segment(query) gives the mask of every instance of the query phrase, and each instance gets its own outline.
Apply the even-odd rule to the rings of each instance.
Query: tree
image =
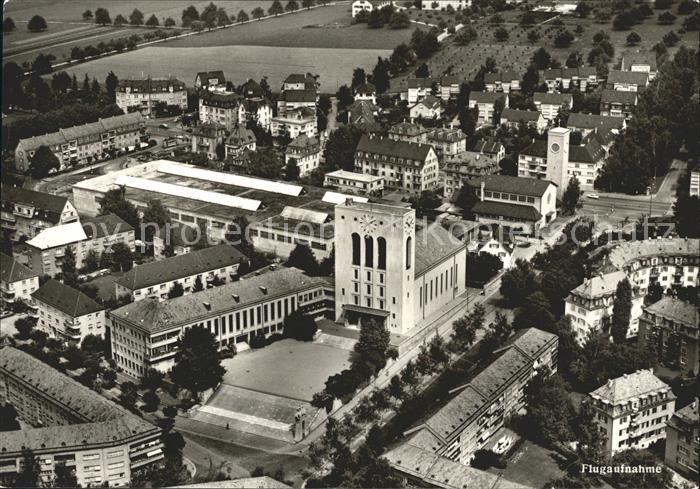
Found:
[[[14,22],[12,18],[10,17],[6,17],[3,21],[3,33],[8,33],[14,31],[16,27]]]
[[[299,9],[299,7],[298,3],[294,0],[289,0],[285,6],[285,11],[290,12],[294,12]]]
[[[120,187],[115,189],[111,189],[106,192],[100,204],[100,215],[112,213],[116,215],[125,221],[136,230],[140,228],[140,220],[138,212],[135,206],[130,202],[125,199],[125,187]]]
[[[225,370],[220,364],[216,340],[210,331],[202,326],[195,326],[186,330],[178,343],[179,349],[175,357],[175,363],[171,372],[171,378],[179,388],[189,389],[197,398],[201,392],[216,386],[221,382]]]
[[[507,466],[500,456],[491,450],[480,449],[475,452],[471,461],[470,462],[470,466],[478,469],[485,470],[489,469],[491,467],[495,467],[503,469]]]
[[[154,237],[157,232],[164,232],[166,225],[170,220],[167,209],[162,204],[160,200],[152,199],[148,203],[146,208],[143,213],[143,219],[142,217],[144,235],[141,239],[149,245],[152,245]]]
[[[534,327],[549,331],[554,330],[555,319],[552,313],[552,305],[546,295],[540,291],[536,291],[526,296],[522,304],[516,311],[513,326],[517,329],[524,329]]]
[[[542,70],[546,69],[550,67],[552,63],[552,59],[550,54],[543,48],[541,47],[533,53],[532,61],[538,70]]]
[[[474,28],[470,26],[465,26],[457,32],[454,37],[454,43],[461,46],[465,46],[469,44],[478,38],[478,34]]]
[[[555,38],[554,43],[555,47],[560,48],[568,48],[574,40],[573,34],[569,30],[565,30],[558,33]]]
[[[65,251],[65,255],[61,263],[62,279],[64,284],[72,287],[76,287],[78,283],[77,276],[76,259],[74,250],[72,246],[66,246]]]
[[[567,58],[565,65],[568,68],[577,68],[583,66],[583,57],[579,51],[572,51]]]
[[[153,391],[155,391],[162,386],[164,374],[158,370],[153,368],[149,368],[145,370],[145,371],[141,379],[141,387]]]
[[[199,12],[194,6],[190,6],[183,10],[181,18],[183,28],[184,27],[191,27],[192,23],[200,20]]]
[[[146,26],[151,27],[155,27],[159,26],[159,21],[155,14],[152,14],[146,22]]]
[[[144,24],[144,14],[139,10],[135,8],[132,12],[129,17],[129,21],[130,25],[139,26]]]
[[[660,25],[670,25],[674,23],[676,19],[676,16],[669,12],[664,12],[658,16],[657,20]]]
[[[222,26],[228,25],[232,23],[231,19],[227,13],[226,12],[224,8],[220,8],[217,10],[216,17],[216,21],[217,25]]]
[[[537,66],[532,62],[528,67],[523,77],[522,82],[522,90],[523,94],[530,96],[534,93],[540,82],[539,74],[539,70]]]
[[[503,262],[498,256],[488,253],[482,253],[477,255],[469,254],[467,257],[467,281],[470,286],[480,287],[493,278],[503,267]]]
[[[635,32],[632,32],[627,36],[626,41],[628,46],[634,46],[638,45],[641,41],[641,36]]]
[[[47,29],[47,24],[44,18],[38,15],[34,15],[29,21],[27,25],[28,30],[32,32],[39,32]]]
[[[512,305],[516,306],[521,304],[536,288],[536,276],[532,265],[528,262],[521,259],[517,259],[514,266],[503,274],[501,281],[500,291],[504,298]]]
[[[22,458],[21,469],[14,482],[14,487],[40,487],[41,469],[38,458],[34,456],[34,452],[30,449],[24,447],[22,450]]]
[[[247,13],[243,10],[240,10],[237,16],[236,20],[240,23],[249,21],[249,17]]]
[[[577,208],[581,206],[579,201],[581,193],[580,184],[577,177],[575,176],[569,180],[567,187],[562,197],[562,207],[565,213],[570,214],[574,214]]]
[[[116,96],[116,88],[117,90],[119,80],[113,71],[110,71],[105,80],[105,85],[106,91],[111,100],[114,101]]]
[[[184,289],[183,285],[179,282],[174,282],[173,286],[171,288],[168,292],[168,298],[171,299],[178,297],[180,297],[184,295]]]
[[[326,171],[333,171],[339,169],[343,169],[349,171],[353,171],[354,167],[354,157],[356,148],[361,136],[361,132],[357,128],[346,126],[340,126],[329,135],[323,155],[326,163]]]
[[[500,42],[503,42],[509,39],[509,31],[504,27],[499,27],[499,28],[495,30],[494,35],[495,39]]]
[[[196,278],[194,283],[192,287],[192,292],[198,292],[204,290],[203,281],[202,283],[201,275],[198,275]]]
[[[393,13],[389,22],[389,27],[392,29],[403,29],[408,28],[410,24],[410,20],[407,14],[402,11]]]
[[[372,73],[372,81],[376,88],[379,94],[385,93],[390,87],[390,81],[391,77],[390,72],[391,68],[391,64],[389,60],[384,58],[379,57]]]
[[[634,25],[635,21],[630,12],[627,11],[617,14],[613,20],[613,30],[628,30]]]
[[[351,83],[351,87],[354,91],[358,87],[366,83],[367,79],[365,71],[363,68],[354,68]]]
[[[36,323],[36,319],[23,317],[16,320],[14,324],[15,328],[17,332],[16,337],[21,340],[28,340]]]
[[[383,323],[370,319],[363,322],[359,338],[354,347],[352,357],[352,369],[362,368],[374,375],[386,365],[388,351],[390,346],[390,335],[388,330]]]
[[[610,477],[615,487],[633,487],[636,489],[652,489],[662,487],[668,487],[671,477],[668,469],[659,463],[655,454],[648,450],[628,449],[614,455],[611,463],[617,466],[636,467],[655,467],[661,465],[661,471],[660,472],[640,473],[623,473],[623,471],[613,473]]]
[[[416,28],[412,35],[411,42],[411,46],[414,50],[418,58],[424,59],[427,58],[439,49],[440,47],[437,37],[434,31],[426,32],[420,29]]]
[[[535,44],[540,40],[541,36],[538,31],[534,30],[529,31],[527,37],[528,41],[532,44]]]
[[[290,254],[285,264],[286,266],[299,268],[310,275],[316,275],[318,272],[318,263],[311,250],[308,245],[302,244],[297,244]]]
[[[613,308],[613,312],[611,330],[611,334],[615,343],[620,344],[625,341],[631,318],[632,300],[632,289],[630,283],[626,278],[617,284]]]
[[[268,14],[276,16],[283,13],[284,12],[284,8],[279,0],[274,0],[272,4],[268,10]]]
[[[680,237],[689,238],[700,238],[700,224],[697,218],[700,213],[700,198],[697,196],[690,196],[686,194],[682,194],[677,199],[673,206],[673,212],[675,224],[675,229]]]
[[[313,341],[316,332],[318,328],[315,320],[311,316],[304,314],[299,310],[297,310],[288,315],[284,320],[283,336],[287,338],[292,338],[301,341]]]
[[[53,152],[46,145],[41,145],[35,152],[34,156],[31,159],[28,171],[32,178],[39,180],[47,177],[52,170],[56,171],[60,169],[60,162]]]
[[[456,352],[463,352],[472,346],[476,339],[477,331],[483,328],[486,314],[485,307],[481,304],[476,304],[472,312],[467,314],[453,322],[453,330],[451,336],[450,348]]]
[[[112,251],[111,255],[114,263],[119,267],[120,271],[128,271],[133,267],[134,255],[130,248],[124,242],[119,242],[112,245]]]
[[[107,25],[112,23],[108,10],[104,8],[98,8],[95,12],[95,23],[102,26]]]
[[[523,425],[527,427],[528,437],[547,446],[551,446],[555,443],[568,441],[573,438],[570,422],[575,412],[569,396],[568,387],[558,374],[550,375],[549,368],[545,367],[539,370],[538,375],[529,382],[525,389],[528,408]]]
[[[113,22],[113,25],[117,26],[121,26],[127,24],[128,22],[126,18],[121,14],[118,14],[115,18]]]
[[[128,409],[133,410],[135,409],[138,396],[138,391],[137,386],[134,382],[126,381],[120,385],[120,390],[119,401],[122,405]]]
[[[251,11],[252,18],[257,20],[265,16],[265,12],[264,11],[261,7],[256,7]]]
[[[93,18],[93,14],[91,10],[87,9],[89,10],[85,10],[82,14],[82,18],[85,20],[89,20]]]
[[[676,45],[680,40],[680,39],[677,34],[673,31],[671,31],[663,36],[662,40],[665,45],[669,47],[672,47]]]
[[[300,170],[298,164],[298,159],[291,157],[293,158],[289,158],[285,166],[285,180],[290,181],[298,181],[300,174]],[[319,116],[323,116],[320,113]]]

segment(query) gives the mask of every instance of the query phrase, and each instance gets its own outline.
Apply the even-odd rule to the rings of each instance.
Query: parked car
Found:
[[[600,198],[598,194],[594,193],[591,193],[587,194],[587,196],[588,198],[596,200]]]
[[[163,129],[168,129],[169,127],[170,126],[166,123],[162,123],[158,126]]]

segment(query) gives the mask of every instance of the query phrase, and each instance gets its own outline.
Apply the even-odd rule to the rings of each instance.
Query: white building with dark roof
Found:
[[[484,125],[493,125],[496,123],[495,118],[495,107],[497,101],[502,101],[504,109],[509,106],[509,98],[507,93],[476,91],[471,91],[469,95],[469,100],[468,105],[470,109],[478,108],[478,113],[477,126]]]
[[[666,466],[674,472],[670,487],[678,488],[691,487],[698,482],[699,476],[700,430],[699,401],[697,396],[692,403],[676,411],[667,423],[664,462]]]
[[[626,128],[626,121],[624,117],[617,117],[592,114],[578,113],[574,112],[569,114],[567,122],[567,128],[580,133],[584,138],[593,132],[596,132],[599,140],[603,146],[609,147],[616,136],[620,135]]]
[[[205,326],[214,336],[219,347],[250,341],[253,336],[260,334],[268,335],[282,331],[284,319],[295,310],[314,315],[323,315],[332,308],[333,285],[322,277],[309,277],[296,268],[283,268],[173,299],[163,300],[151,298],[131,303],[110,312],[112,349],[115,361],[125,374],[138,379],[151,367],[166,373],[173,366],[179,339],[187,328],[197,325]]]
[[[346,193],[364,195],[369,195],[373,193],[382,193],[384,186],[384,178],[380,176],[376,176],[362,173],[351,172],[344,170],[338,170],[324,174],[324,186],[334,188]]]
[[[316,89],[309,89],[293,90],[285,90],[279,97],[277,101],[277,110],[278,116],[283,116],[294,109],[305,108],[311,109],[315,111],[316,105],[318,101],[318,94]]]
[[[676,397],[669,386],[654,375],[652,369],[639,371],[609,380],[603,385],[588,395],[596,414],[595,420],[605,440],[603,453],[609,457],[621,451],[629,449],[645,449],[655,442],[664,439],[666,435],[666,423],[674,413]]]
[[[158,104],[177,107],[183,110],[187,110],[187,90],[184,83],[174,78],[166,79],[135,79],[119,80],[116,92],[116,103],[125,113],[138,112],[148,115],[152,114]]]
[[[427,143],[433,146],[439,158],[445,159],[456,156],[465,152],[466,148],[467,136],[458,128],[450,127],[434,128],[428,132],[426,136]]]
[[[58,225],[71,223],[79,220],[78,213],[70,201],[65,197],[12,186],[2,185],[1,190],[1,226],[3,231],[9,234],[10,239],[16,240],[23,236],[30,239],[45,229]]]
[[[639,93],[632,91],[625,91],[608,89],[604,89],[601,94],[600,111],[600,115],[607,116],[630,118],[632,113],[632,111],[637,104]]]
[[[285,166],[292,160],[299,169],[299,177],[308,176],[312,171],[319,167],[321,155],[321,146],[317,137],[309,137],[305,134],[300,134],[288,145],[285,151]]]
[[[441,102],[439,98],[432,95],[429,95],[417,103],[409,109],[409,114],[411,118],[435,119],[441,116],[442,110]]]
[[[501,92],[508,93],[511,91],[520,91],[520,77],[518,73],[511,70],[495,73],[487,73],[484,75],[485,91],[490,92]]]
[[[271,133],[273,137],[281,137],[285,136],[294,139],[303,134],[309,137],[318,136],[318,131],[317,120],[315,108],[304,107],[293,109],[289,109],[283,115],[279,115],[271,119]]]
[[[375,85],[371,83],[367,82],[357,86],[354,90],[354,97],[355,101],[360,101],[362,100],[371,102],[372,104],[376,104],[376,100],[377,90]]]
[[[562,110],[571,110],[573,107],[573,97],[571,94],[553,93],[548,93],[536,92],[533,96],[533,102],[536,108],[548,122],[554,121]]]
[[[0,299],[3,307],[9,307],[18,300],[31,305],[32,299],[31,294],[39,288],[39,275],[12,257],[0,252]]]
[[[33,300],[38,312],[37,328],[47,333],[50,337],[69,342],[81,343],[85,335],[105,336],[105,308],[83,293],[58,281],[51,279],[32,294]]]
[[[618,91],[639,92],[648,86],[649,80],[649,73],[641,71],[633,71],[611,70],[608,75],[607,82],[608,88]]]
[[[194,86],[197,91],[202,90],[208,90],[225,89],[226,85],[226,79],[222,70],[214,70],[216,71],[198,72],[195,78]]]
[[[513,129],[517,129],[522,124],[523,124],[537,130],[538,133],[543,134],[548,125],[548,121],[544,117],[540,111],[520,110],[507,108],[502,111],[500,119],[500,124]]]
[[[393,4],[392,0],[356,0],[352,2],[352,17],[355,18],[360,11],[371,12],[374,10],[379,10],[386,6],[389,6]]]
[[[585,92],[598,86],[599,82],[596,67],[592,66],[583,66],[576,68],[560,68],[544,70],[544,81],[546,84],[549,92],[569,91],[575,89]]]
[[[640,72],[647,73],[649,81],[650,82],[654,79],[657,73],[657,66],[656,57],[653,53],[649,52],[647,53],[625,53],[622,58],[621,63],[621,70],[625,71]]]

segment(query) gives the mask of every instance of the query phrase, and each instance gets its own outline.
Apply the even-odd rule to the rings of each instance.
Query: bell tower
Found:
[[[549,130],[548,135],[547,162],[546,179],[551,181],[557,185],[557,197],[561,197],[568,184],[568,173],[569,151],[570,129],[561,127],[556,127]]]

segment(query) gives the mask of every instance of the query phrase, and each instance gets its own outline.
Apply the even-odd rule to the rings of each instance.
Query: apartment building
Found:
[[[107,118],[83,125],[60,129],[56,132],[20,140],[15,150],[15,167],[20,172],[27,172],[36,151],[40,146],[47,146],[60,162],[60,171],[72,165],[84,164],[106,158],[117,152],[139,144],[147,136],[145,122],[139,113],[126,114]]]
[[[596,413],[595,420],[605,440],[604,453],[610,457],[621,451],[628,449],[645,449],[654,442],[664,439],[666,435],[666,423],[674,413],[675,397],[670,387],[655,376],[651,368],[608,380],[605,384],[589,394],[591,404]]]
[[[638,97],[638,93],[631,91],[624,91],[608,89],[604,89],[601,94],[600,111],[600,115],[604,116],[623,117],[627,119],[631,117],[633,108],[637,105]]]
[[[569,91],[575,89],[584,92],[593,89],[599,85],[596,66],[586,66],[575,68],[561,68],[544,70],[544,80],[547,86],[549,92]]]
[[[56,280],[51,279],[31,295],[38,310],[38,319],[36,327],[46,333],[51,337],[68,342],[73,342],[80,344],[86,335],[105,336],[105,309],[85,294]]]
[[[43,230],[54,226],[79,221],[78,213],[72,204],[67,198],[47,193],[6,185],[1,186],[1,219],[0,224],[3,232],[8,233],[11,240],[15,241],[22,237],[33,238]]]
[[[296,109],[288,110],[284,115],[280,115],[271,119],[271,133],[273,137],[280,137],[285,136],[294,139],[303,134],[309,137],[318,136],[316,110],[306,107]]]
[[[692,403],[675,412],[667,423],[664,464],[675,473],[673,478],[671,487],[679,489],[690,487],[698,482],[698,456],[700,449],[700,431],[699,404],[697,396]]]
[[[469,146],[467,153],[471,153],[474,155],[479,154],[477,155],[487,156],[498,161],[502,160],[505,156],[505,146],[496,139],[486,138],[488,139],[479,139]]]
[[[587,279],[570,292],[569,296],[565,300],[565,314],[571,318],[571,323],[578,342],[583,345],[591,333],[599,331],[603,325],[603,319],[612,317],[616,289],[619,283],[627,278],[623,271],[616,271],[597,275]],[[638,292],[633,292],[632,311],[630,323],[627,333],[628,337],[636,336],[639,329],[639,317],[643,304],[644,296]]]
[[[539,134],[543,134],[548,125],[548,121],[544,117],[540,111],[520,110],[507,108],[502,111],[500,119],[500,124],[512,129],[518,129],[522,123],[523,124],[536,130]]]
[[[493,73],[487,73],[484,75],[485,91],[490,92],[501,92],[508,93],[512,91],[520,91],[520,77],[517,72],[510,70],[508,71]]]
[[[295,90],[289,89],[281,93],[277,101],[277,110],[278,116],[283,116],[294,109],[307,108],[315,111],[318,100],[318,94],[316,89],[307,89]]]
[[[398,141],[386,138],[363,135],[355,151],[355,172],[384,177],[386,187],[403,190],[413,193],[418,193],[437,187],[439,174],[438,158],[435,151],[431,145]]]
[[[31,270],[14,258],[3,253],[0,253],[0,301],[3,309],[11,307],[16,301],[21,301],[27,304],[32,304],[32,293],[36,291],[39,287],[39,275]]]
[[[394,140],[415,143],[427,143],[427,138],[431,130],[426,128],[421,125],[416,123],[403,121],[393,125],[389,130],[387,134],[389,138]]]
[[[700,345],[699,340],[700,316],[695,305],[670,296],[665,296],[658,301],[645,307],[639,319],[639,341],[645,341],[652,345],[659,354],[661,362],[674,369],[683,372],[691,371],[696,376],[699,371]]]
[[[439,118],[442,112],[442,108],[440,99],[432,95],[428,95],[409,109],[409,114],[411,118],[434,119]]]
[[[122,109],[125,114],[132,112],[139,112],[145,115],[153,115],[157,106],[162,104],[177,107],[183,110],[187,110],[187,90],[184,83],[176,79],[149,79],[128,79],[119,81],[116,92],[116,104]]]
[[[648,86],[649,80],[649,73],[641,71],[632,71],[610,70],[607,80],[607,87],[617,91],[639,92]]]
[[[225,283],[237,276],[239,266],[242,262],[247,261],[246,257],[235,248],[226,244],[221,244],[189,253],[143,264],[133,268],[116,281],[115,286],[116,297],[128,296],[136,302],[147,298],[154,297],[162,299],[167,298],[167,294],[176,282],[182,285],[186,294],[192,291],[198,278],[203,287],[210,287],[218,283]]]
[[[596,131],[599,141],[605,146],[609,146],[612,142],[614,137],[622,133],[626,128],[626,121],[624,117],[618,117],[579,113],[570,113],[567,122],[567,128],[580,133],[584,138],[590,134]]]
[[[690,171],[689,186],[689,196],[696,196],[696,197],[700,196],[700,171]]]
[[[432,145],[440,159],[445,159],[453,157],[466,152],[467,137],[460,129],[451,127],[447,128],[443,127],[430,130],[425,137],[428,144]]]
[[[497,174],[501,171],[497,159],[490,155],[471,152],[467,152],[461,154],[456,157],[444,160],[441,165],[440,174],[440,180],[443,187],[443,195],[445,199],[452,200],[459,192],[467,180]]]
[[[215,122],[224,126],[227,131],[233,131],[237,125],[245,126],[249,122],[253,121],[265,130],[269,130],[272,116],[272,107],[266,99],[260,97],[250,98],[245,98],[237,93],[223,90],[211,90],[200,93],[199,104],[199,118],[201,122]]]
[[[179,339],[186,329],[196,325],[204,326],[214,335],[219,347],[249,341],[255,335],[267,335],[282,331],[284,320],[288,315],[297,310],[314,315],[324,315],[332,306],[332,284],[320,277],[309,277],[299,270],[292,268],[283,268],[203,291],[164,301],[154,298],[133,302],[111,312],[111,337],[113,357],[125,374],[138,379],[151,367],[166,373],[173,366]],[[146,316],[150,320],[142,321]]]
[[[457,394],[432,416],[422,423],[404,433],[409,438],[405,443],[467,466],[476,451],[485,447],[495,433],[505,425],[506,421],[526,406],[525,388],[532,377],[546,369],[551,373],[556,372],[557,361],[558,339],[556,335],[534,328],[521,331],[503,347],[496,352],[499,356],[470,382],[461,388]],[[399,461],[394,461],[399,465],[404,465]]]
[[[334,225],[332,215],[328,212],[333,207],[325,204],[323,209],[303,208],[286,205],[278,215],[250,225],[250,238],[256,250],[265,253],[270,253],[285,261],[298,245],[307,245],[317,260],[321,261],[331,256],[334,244]]]
[[[548,93],[536,92],[533,96],[533,101],[536,108],[548,122],[554,121],[562,110],[571,110],[573,107],[573,97],[571,94],[553,93]]]
[[[24,426],[21,430],[4,432],[0,438],[0,483],[9,486],[22,470],[25,450],[31,450],[37,459],[40,472],[39,482],[49,485],[54,483],[56,467],[66,467],[81,487],[97,486],[130,487],[136,473],[149,469],[151,465],[163,459],[160,429],[30,355],[11,346],[0,347],[0,401],[14,406]]]
[[[557,217],[556,202],[556,185],[547,180],[498,175],[491,175],[467,181],[466,184],[473,188],[479,199],[472,209],[477,221],[482,224],[497,224],[520,230],[527,234],[533,234],[553,221]]]
[[[579,145],[571,144],[570,139],[571,129],[559,127],[549,129],[547,141],[536,140],[519,154],[518,161],[518,175],[522,177],[546,179],[556,183],[559,199],[565,191],[571,179],[577,177],[582,191],[593,190],[595,181],[607,155],[605,148],[599,142],[596,133],[590,134],[583,139]]]
[[[502,101],[503,105],[503,108],[507,108],[509,104],[508,94],[495,92],[471,91],[469,97],[469,109],[478,108],[478,113],[477,126],[484,125],[496,125],[495,114],[496,101]]]
[[[427,0],[421,3],[421,10],[445,10],[449,7],[455,10],[461,10],[471,6],[471,0],[437,0],[427,1]]]
[[[364,195],[369,195],[378,193],[381,194],[384,188],[384,177],[352,172],[344,170],[337,170],[325,174],[324,179],[324,186],[333,188],[345,193]]]
[[[437,80],[430,78],[419,78],[409,77],[407,80],[407,86],[406,99],[410,107],[432,94],[433,86],[437,87]]]
[[[223,144],[226,137],[226,129],[224,125],[216,122],[205,122],[193,128],[191,135],[191,151],[194,153],[201,153],[206,154],[207,158],[211,160],[217,159],[217,147]]]
[[[196,91],[207,90],[221,90],[226,88],[226,79],[222,70],[214,70],[216,71],[201,72],[197,73],[194,83],[194,87]]]
[[[321,148],[319,141],[316,137],[309,137],[305,134],[299,134],[287,147],[285,153],[285,165],[293,161],[299,169],[299,176],[303,177],[308,175],[314,170],[320,166]]]

